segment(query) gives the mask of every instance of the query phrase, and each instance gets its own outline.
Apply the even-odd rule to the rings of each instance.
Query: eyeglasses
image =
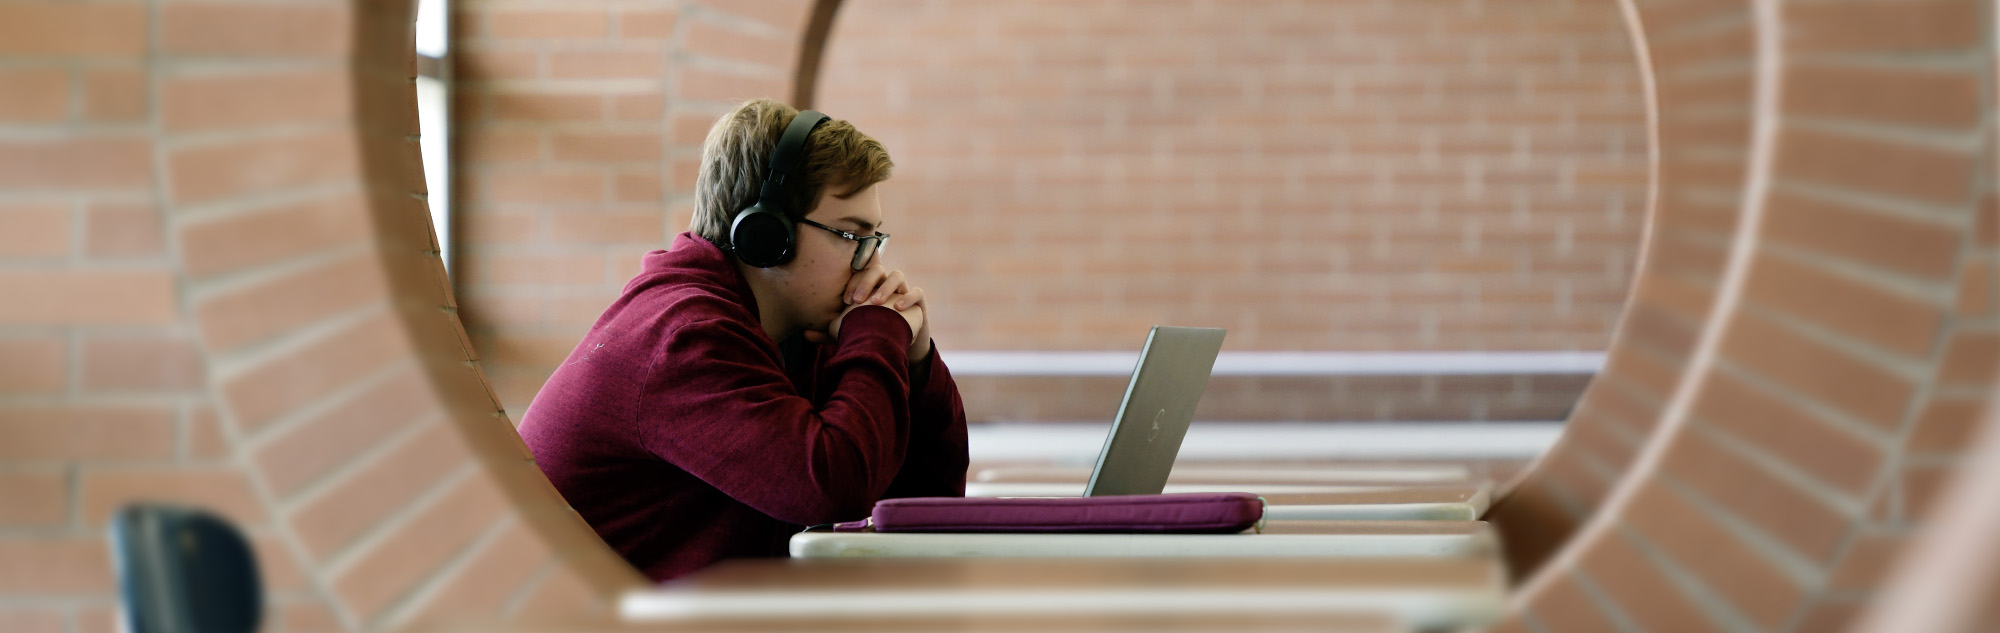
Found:
[[[862,236],[806,219],[800,217],[799,222],[825,230],[846,239],[857,243],[857,247],[851,263],[851,270],[862,270],[875,252],[884,247],[891,235],[884,233]]]

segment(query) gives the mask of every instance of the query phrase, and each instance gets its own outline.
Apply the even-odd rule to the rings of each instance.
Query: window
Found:
[[[447,0],[419,0],[415,25],[415,42],[419,74],[416,85],[421,147],[429,210],[440,253],[448,272],[451,266],[451,232],[450,77]]]

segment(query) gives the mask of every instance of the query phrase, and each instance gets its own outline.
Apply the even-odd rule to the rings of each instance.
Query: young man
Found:
[[[642,269],[542,388],[518,428],[549,480],[608,544],[655,581],[673,578],[725,558],[786,555],[788,538],[803,526],[864,518],[876,501],[886,497],[963,495],[967,464],[965,419],[955,384],[931,343],[923,292],[882,264],[883,214],[875,185],[889,177],[892,164],[882,146],[844,121],[828,120],[806,134],[790,178],[775,188],[764,187],[778,141],[798,111],[773,100],[748,101],[713,125],[704,146],[691,231],[677,236],[670,250],[647,253]],[[794,227],[792,256],[778,264],[731,242],[737,215],[753,205],[784,213],[780,221]]]

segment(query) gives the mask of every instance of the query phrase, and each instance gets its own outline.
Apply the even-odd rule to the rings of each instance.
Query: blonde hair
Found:
[[[761,99],[746,102],[714,122],[704,142],[690,231],[716,244],[727,244],[730,224],[738,212],[756,202],[778,139],[799,111],[775,100]],[[839,187],[833,195],[844,200],[890,177],[894,165],[882,145],[843,120],[829,119],[814,130],[807,140],[803,184],[783,188],[785,199],[772,201],[795,220],[813,211],[824,188],[830,185]]]

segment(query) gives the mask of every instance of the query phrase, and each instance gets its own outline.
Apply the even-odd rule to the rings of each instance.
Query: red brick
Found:
[[[1904,445],[1904,453],[1912,455],[1960,455],[1972,446],[1972,440],[1980,425],[1984,423],[1988,402],[1982,399],[1937,397],[1932,399],[1918,416]]]
[[[1848,531],[1849,522],[1842,513],[1697,433],[1684,433],[1673,440],[1663,470],[1676,480],[1788,546],[1810,560],[1826,562],[1832,559],[1841,540]]]
[[[517,80],[532,79],[540,76],[541,55],[533,51],[499,50],[484,50],[475,49],[454,53],[454,79],[463,82],[473,82],[495,80]]]
[[[1974,162],[1971,155],[1920,146],[1789,128],[1780,133],[1775,171],[1783,178],[1944,205],[1962,204],[1970,199],[1969,184],[1972,180]]]
[[[0,5],[0,55],[24,55],[136,56],[146,52],[146,6],[134,3],[91,3],[23,2]]]
[[[1704,617],[1701,612],[1683,592],[1671,584],[1663,573],[1619,533],[1613,532],[1585,546],[1590,548],[1581,562],[1581,571],[1599,586],[1630,620],[1649,631],[1671,631],[1691,633],[1720,633],[1722,629]]]
[[[57,538],[8,540],[0,541],[0,594],[103,596],[111,593],[114,588],[109,550],[103,537],[86,538]]]
[[[662,40],[672,37],[676,20],[676,13],[668,10],[653,11],[638,9],[621,9],[614,15],[618,26],[618,36],[626,38],[657,40]]]
[[[309,603],[287,604],[275,608],[271,616],[275,621],[277,628],[285,633],[343,633],[348,630],[333,611],[322,603]]]
[[[116,607],[84,607],[76,610],[74,617],[75,625],[74,633],[125,633],[125,626]]]
[[[132,271],[91,269],[87,270],[0,270],[0,296],[29,298],[33,300],[0,302],[0,324],[25,325],[145,325],[170,323],[176,314],[173,279],[165,270],[138,270]]]
[[[1656,481],[1649,481],[1628,508],[1624,524],[1638,533],[1754,623],[1769,630],[1780,628],[1807,596],[1806,589],[1795,584],[1781,572],[1776,563],[1757,552],[1753,546],[1734,536],[1704,510]]]
[[[614,177],[614,199],[619,202],[659,202],[664,199],[663,182],[659,176],[651,174],[628,174]],[[670,223],[670,226],[687,226],[683,223]]]
[[[513,162],[530,162],[538,160],[541,156],[542,134],[532,131],[506,131],[481,129],[474,133],[463,134],[460,139],[461,146],[457,155],[458,159],[470,165],[489,165]]]
[[[455,218],[458,222],[454,229],[460,244],[484,246],[506,244],[527,244],[535,241],[539,234],[537,214],[529,213],[508,213],[490,212],[475,216]],[[476,266],[456,270],[462,283],[466,274],[477,274]]]
[[[1801,65],[1786,70],[1783,104],[1788,113],[1819,117],[1833,117],[1892,124],[1967,127],[1976,125],[1981,114],[1977,105],[1980,100],[1979,76],[1972,73],[1928,72],[1899,69],[1894,70],[1849,66],[1814,66]]]
[[[558,133],[551,137],[551,155],[555,160],[604,163],[623,162],[652,162],[661,160],[663,152],[663,142],[660,135],[653,133],[632,132],[628,133]]]
[[[664,217],[656,211],[634,212],[551,213],[545,216],[545,235],[547,242],[555,244],[611,244],[664,245],[667,238]]]
[[[19,123],[41,123],[60,122],[66,120],[69,114],[70,74],[62,68],[28,68],[0,69],[0,122]]]
[[[255,450],[251,459],[274,494],[287,496],[354,459],[398,430],[420,422],[442,411],[427,382],[412,369],[405,369],[343,400],[328,410],[280,432]]]
[[[212,405],[204,403],[189,408],[184,417],[187,430],[186,453],[189,458],[197,460],[212,460],[225,458],[230,455],[233,445],[222,430],[222,421]]]
[[[274,337],[343,312],[388,299],[389,287],[377,260],[368,253],[354,255],[206,297],[194,307],[207,344],[213,351],[226,351]]]
[[[1952,274],[1957,264],[1960,237],[1956,228],[1856,210],[1780,192],[1773,194],[1765,219],[1764,235],[1773,242],[1804,247],[1824,253],[1899,272],[1943,279]]]
[[[581,171],[545,171],[541,172],[509,173],[496,172],[482,175],[473,180],[469,197],[476,201],[519,203],[590,203],[603,201],[606,194],[605,178],[598,173]]]
[[[188,2],[167,5],[161,13],[160,48],[164,53],[182,55],[279,58],[332,58],[346,56],[352,49],[352,14],[341,5],[278,5],[255,3]]]
[[[504,284],[595,285],[607,282],[603,256],[592,254],[497,254],[472,256],[467,262],[472,265],[461,276],[459,283],[469,285]]]
[[[1980,13],[1976,4],[1949,0],[1911,2],[1861,2],[1818,5],[1789,5],[1783,8],[1786,27],[1785,47],[1788,54],[1822,53],[1911,52],[1962,51],[1983,43]]]
[[[506,10],[492,11],[485,16],[488,22],[487,33],[493,37],[502,38],[574,39],[579,38],[601,38],[609,35],[609,16],[603,10]]]
[[[206,385],[204,359],[192,340],[182,337],[150,337],[108,335],[84,338],[80,350],[82,388],[87,391],[127,392],[132,391],[199,391]]]
[[[89,69],[83,72],[82,116],[85,120],[112,122],[140,122],[146,119],[150,110],[148,75],[144,70],[137,68]]]
[[[61,408],[38,406],[0,407],[0,459],[31,461],[108,460],[158,459],[171,456],[174,451],[174,420],[172,411],[139,406],[72,406]]]
[[[1902,535],[1868,532],[1857,535],[1833,571],[1828,583],[1828,591],[1872,591],[1879,588],[1905,539]]]
[[[404,441],[382,458],[375,460],[322,494],[311,499],[287,518],[291,528],[313,560],[323,563],[399,510],[407,507],[432,488],[442,483],[448,475],[472,463],[455,429],[446,424],[432,424],[416,436]]]
[[[65,610],[58,608],[19,607],[0,609],[0,629],[14,633],[70,633]]]
[[[1944,492],[1946,486],[1957,472],[1957,468],[1951,465],[1931,464],[1913,464],[1907,466],[1898,474],[1896,482],[1903,500],[1903,516],[1908,521],[1920,524],[1933,520],[1936,504]]]
[[[110,137],[92,137],[70,140],[48,141],[0,140],[0,187],[18,191],[75,191],[99,193],[115,190],[145,192],[152,182],[151,145],[147,140]]]
[[[0,472],[0,528],[39,528],[58,527],[67,523],[69,515],[69,487],[66,474],[60,470],[48,470]],[[5,623],[5,616],[0,616],[0,623]]]
[[[267,424],[387,366],[408,354],[409,346],[397,322],[379,313],[313,341],[293,353],[270,360],[222,380],[219,387],[243,433],[253,432]]]
[[[368,202],[357,196],[340,196],[290,204],[184,224],[181,233],[183,267],[192,276],[199,277],[248,270],[296,257],[363,242],[371,235]]]
[[[1592,633],[1616,630],[1616,626],[1602,610],[1606,607],[1601,605],[1582,589],[1576,580],[1568,574],[1562,574],[1536,595],[1530,606],[1530,612],[1547,633]]]
[[[1939,367],[1936,380],[1942,385],[1980,387],[1991,385],[2000,375],[2000,334],[1992,331],[1969,331],[1961,329],[1953,334],[1947,345],[1945,356]]]
[[[680,71],[677,85],[677,96],[682,99],[700,101],[738,101],[757,98],[786,99],[783,82],[775,77],[756,77],[703,70],[684,66]]]
[[[662,117],[666,110],[665,96],[656,92],[613,96],[611,100],[612,119],[622,121],[655,121]]]
[[[360,161],[357,139],[347,133],[308,133],[296,135],[195,146],[174,150],[167,158],[173,197],[179,203],[190,204],[260,193],[277,193],[296,188],[337,183],[359,177]]]
[[[664,77],[665,52],[654,50],[608,50],[604,51],[558,51],[549,54],[549,77],[560,79],[652,79]]]
[[[71,249],[70,213],[67,205],[55,204],[33,205],[0,205],[0,260],[13,259],[57,259],[67,256]]]
[[[754,63],[780,70],[788,70],[796,64],[798,56],[796,39],[790,40],[773,38],[705,21],[694,21],[690,23],[681,49],[693,54],[727,60]]]
[[[442,580],[444,588],[423,609],[423,620],[487,615],[501,612],[509,598],[524,589],[535,573],[552,561],[551,552],[539,536],[526,526],[517,522],[509,526],[491,542],[472,554],[471,563],[456,573]]]
[[[159,212],[151,204],[92,204],[86,211],[83,248],[86,254],[97,257],[141,257],[157,255],[165,251],[165,237]]]
[[[1954,315],[1964,318],[1993,316],[1995,312],[1994,285],[2000,282],[1995,275],[1996,262],[1991,258],[1973,258],[1967,262],[1967,266],[1961,274],[1955,300]]]
[[[86,525],[105,525],[119,507],[135,501],[159,501],[190,505],[214,512],[245,528],[267,524],[263,506],[258,500],[245,475],[233,469],[199,469],[183,467],[162,467],[158,468],[103,470],[84,473],[80,479],[82,519]]]
[[[591,121],[603,119],[605,114],[604,97],[594,94],[576,94],[509,92],[495,92],[484,96],[488,102],[488,117],[495,121],[549,122],[562,121]]]
[[[1753,303],[1775,308],[1797,318],[1912,358],[1921,358],[1927,354],[1943,323],[1943,307],[1899,293],[1774,255],[1755,259],[1746,291],[1747,299]]]
[[[525,595],[517,611],[519,617],[527,619],[575,617],[603,612],[604,608],[596,591],[574,571],[566,567],[558,566]]]
[[[715,0],[699,0],[694,4],[700,4],[709,10],[743,17],[763,22],[777,27],[781,32],[796,32],[801,30],[810,13],[812,3],[808,0],[730,0],[726,3]]]
[[[1710,374],[1704,382],[1693,411],[1707,425],[1747,442],[1857,498],[1863,497],[1888,457],[1867,439],[1854,436],[1781,398],[1720,374]]]
[[[178,76],[162,81],[163,128],[174,133],[204,130],[238,129],[269,125],[343,122],[354,115],[352,79],[346,73],[329,70],[300,71],[266,71]]]
[[[334,590],[344,605],[365,619],[372,619],[399,597],[414,592],[422,581],[472,544],[475,538],[499,520],[508,505],[504,496],[487,478],[473,477],[454,485],[452,491],[399,527],[393,535],[377,544],[332,581]]]
[[[1858,617],[1865,605],[1860,603],[1823,601],[1814,605],[1802,617],[1798,625],[1791,629],[1797,633],[1841,633],[1851,630],[1852,624]]]
[[[1745,314],[1731,320],[1721,353],[1728,359],[1789,388],[1839,408],[1886,431],[1894,430],[1914,394],[1915,385],[1884,368],[1829,347],[1763,318]]]

